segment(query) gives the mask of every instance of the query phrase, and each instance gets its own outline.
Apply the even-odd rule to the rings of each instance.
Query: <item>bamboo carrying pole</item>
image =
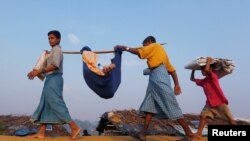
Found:
[[[113,50],[109,50],[105,51],[93,51],[94,53],[99,54],[109,53],[113,53],[115,51]],[[81,54],[80,50],[79,52],[69,52],[63,51],[63,54]],[[161,45],[164,45],[168,43],[166,43],[161,43]],[[138,49],[141,47],[137,48]]]

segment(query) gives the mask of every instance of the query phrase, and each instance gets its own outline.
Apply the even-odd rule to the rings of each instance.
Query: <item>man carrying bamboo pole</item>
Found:
[[[181,92],[181,87],[180,87],[176,71],[172,64],[171,64],[167,54],[162,45],[156,42],[156,40],[153,36],[149,36],[143,40],[143,47],[139,48],[129,48],[125,46],[119,46],[123,51],[127,51],[138,56],[141,59],[147,59],[147,63],[150,70],[149,79],[146,95],[139,109],[140,114],[145,118],[144,122],[144,126],[138,135],[134,136],[137,138],[144,141],[146,140],[146,132],[153,116],[157,118],[170,119],[177,120],[184,130],[186,135],[182,140],[188,140],[190,141],[196,139],[195,135],[193,134],[188,125],[185,121],[183,115],[182,110],[181,110],[177,101],[175,95],[179,95]],[[171,86],[169,74],[171,75],[175,85],[173,90]]]

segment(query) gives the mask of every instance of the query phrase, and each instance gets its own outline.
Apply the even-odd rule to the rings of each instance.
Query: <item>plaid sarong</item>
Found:
[[[173,90],[171,86],[171,83],[169,75],[167,70],[165,66],[164,65],[160,65],[160,66],[150,71],[149,81],[146,93],[146,95],[139,109],[140,115],[144,115],[145,112],[148,112],[153,113],[154,117],[158,118],[169,119],[178,119],[183,117],[183,113],[178,104]]]

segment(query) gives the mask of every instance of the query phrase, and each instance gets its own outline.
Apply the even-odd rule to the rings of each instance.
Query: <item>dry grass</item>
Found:
[[[22,115],[1,115],[0,118],[0,134],[2,135],[6,135],[11,136],[15,134],[15,130],[16,131],[20,129],[31,129],[33,128],[38,129],[39,125],[35,124],[30,121],[30,116]],[[67,136],[68,134],[65,128],[61,125],[53,125],[53,130],[46,133],[47,135],[52,136]]]
[[[75,141],[138,141],[138,139],[133,138],[129,136],[85,136],[83,137],[84,136],[80,137]],[[4,136],[0,136],[0,140],[3,141],[40,141],[42,140],[40,139],[35,139],[24,137],[5,136]],[[163,136],[148,136],[147,139],[147,141],[177,141],[175,140],[181,139],[181,137]],[[69,137],[65,136],[61,136],[63,137],[48,137],[44,139],[41,139],[44,141],[70,141]],[[203,139],[199,141],[207,141],[207,138],[203,138]]]

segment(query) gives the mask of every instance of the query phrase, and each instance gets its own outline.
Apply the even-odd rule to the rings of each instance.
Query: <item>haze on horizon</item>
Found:
[[[88,45],[94,50],[109,50],[118,44],[134,47],[140,46],[144,38],[149,35],[154,35],[159,43],[167,43],[165,47],[172,63],[176,68],[182,89],[182,94],[177,99],[184,113],[195,113],[199,114],[205,103],[205,97],[202,89],[189,80],[191,71],[183,68],[187,63],[199,56],[208,56],[232,59],[236,65],[234,72],[220,80],[222,88],[229,101],[229,105],[235,117],[250,119],[249,104],[250,95],[249,92],[249,84],[250,76],[248,72],[250,66],[248,62],[250,59],[250,46],[249,42],[250,32],[250,1],[245,0],[237,1],[219,0],[201,1],[197,0],[185,1],[155,0],[134,1],[132,0],[121,1],[111,0],[107,1],[89,0],[80,1],[58,0],[39,0],[35,1],[31,0],[22,1],[16,0],[2,0],[0,3],[0,17],[1,21],[0,44],[0,115],[11,114],[17,115],[22,114],[31,115],[38,104],[41,94],[43,83],[37,78],[31,81],[27,78],[27,74],[34,66],[38,57],[45,49],[50,50],[47,37],[47,32],[56,29],[60,31],[62,35],[62,39],[61,46],[64,51],[79,51],[83,46]],[[148,76],[142,74],[143,69],[147,67],[145,60],[141,60],[136,56],[124,52],[122,56],[122,81],[120,86],[114,97],[108,100],[98,97],[86,84],[83,78],[82,71],[82,61],[80,55],[64,55],[64,98],[73,119],[77,119],[96,121],[106,111],[129,109],[138,109],[145,95],[148,80]],[[101,64],[107,64],[113,56],[112,54],[99,55]],[[196,77],[202,77],[198,71]]]

